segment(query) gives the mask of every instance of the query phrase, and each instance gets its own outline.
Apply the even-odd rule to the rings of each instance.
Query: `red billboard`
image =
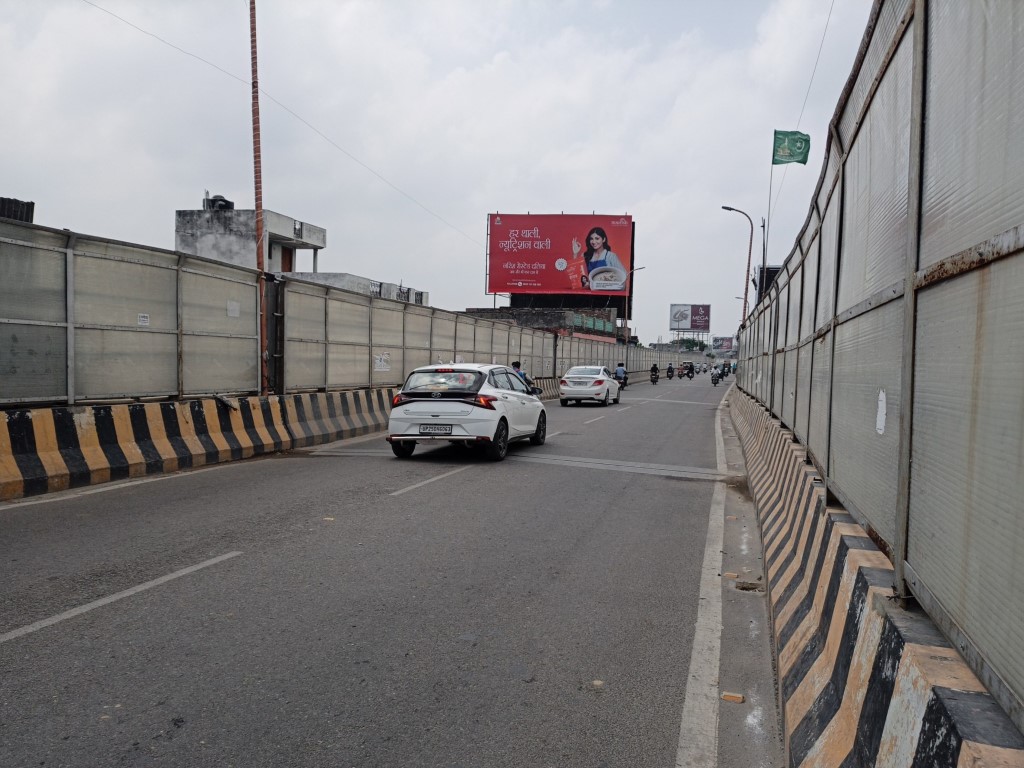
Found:
[[[670,308],[670,331],[695,331],[706,332],[710,330],[710,305],[672,304]]]
[[[632,261],[632,218],[627,216],[572,215],[560,214],[489,214],[488,293],[628,295]]]

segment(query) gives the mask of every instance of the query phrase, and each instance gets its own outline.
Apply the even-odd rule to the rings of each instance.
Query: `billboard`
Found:
[[[670,308],[670,331],[691,331],[708,332],[710,328],[710,305],[672,304]]]
[[[734,337],[712,337],[712,350],[715,352],[731,352],[734,348]]]
[[[551,214],[489,214],[488,269],[487,289],[489,293],[561,294],[628,296],[632,264],[632,217],[626,216]]]

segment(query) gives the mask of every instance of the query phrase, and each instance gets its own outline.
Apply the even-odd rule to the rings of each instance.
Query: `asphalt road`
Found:
[[[549,438],[544,446],[514,443],[505,462],[495,464],[453,446],[419,447],[412,460],[397,460],[379,436],[145,481],[104,486],[0,506],[0,766],[568,766],[781,765],[756,524],[745,493],[742,459],[726,415],[716,438],[716,410],[727,389],[705,375],[681,382],[633,383],[610,408],[548,404]],[[720,700],[725,690],[744,694],[743,704]]]

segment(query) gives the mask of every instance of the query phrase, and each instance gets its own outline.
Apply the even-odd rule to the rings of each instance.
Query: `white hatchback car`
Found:
[[[426,366],[414,369],[392,401],[387,438],[396,457],[410,458],[419,442],[444,441],[482,446],[491,460],[500,461],[506,457],[509,442],[528,438],[533,445],[542,445],[546,438],[546,411],[538,396],[543,390],[529,386],[508,366],[487,364],[450,364]]]
[[[612,373],[606,366],[594,365],[585,365],[571,367],[561,378],[559,382],[559,397],[561,406],[567,406],[570,401],[582,402],[587,401],[595,401],[606,407],[610,402],[619,403],[620,397],[620,389],[619,384]]]

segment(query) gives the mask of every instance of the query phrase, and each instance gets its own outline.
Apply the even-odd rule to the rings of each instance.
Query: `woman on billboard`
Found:
[[[594,227],[588,232],[587,239],[588,246],[584,254],[584,260],[587,270],[587,281],[591,290],[623,290],[627,274],[618,257],[609,247],[607,234],[602,227]],[[577,237],[572,239],[572,248],[574,257],[578,258],[582,249]]]

